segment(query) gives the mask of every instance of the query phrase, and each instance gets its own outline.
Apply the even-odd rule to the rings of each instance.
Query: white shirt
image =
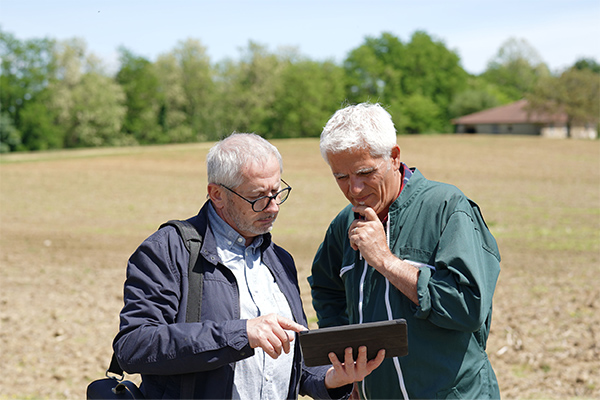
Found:
[[[262,261],[260,246],[264,240],[259,236],[246,248],[245,239],[224,221],[220,218],[211,205],[208,214],[209,220],[217,245],[217,252],[222,264],[232,271],[236,279],[240,298],[240,319],[250,319],[271,313],[276,313],[282,316],[294,320],[287,300],[279,288],[273,276],[268,268]],[[294,345],[287,355],[284,351],[277,359],[273,359],[260,348],[256,348],[254,356],[236,362],[234,376],[233,399],[268,399],[279,400],[287,398],[294,355]]]

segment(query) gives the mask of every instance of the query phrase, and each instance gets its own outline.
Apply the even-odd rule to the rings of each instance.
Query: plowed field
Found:
[[[112,338],[117,331],[126,261],[137,245],[165,220],[188,217],[196,213],[206,199],[205,156],[210,144],[189,145],[2,155],[0,167],[0,398],[82,399],[89,381],[102,377],[110,359]],[[502,269],[495,297],[493,323],[488,350],[504,398],[600,398],[600,142],[517,137],[449,136],[399,136],[403,160],[410,166],[417,166],[427,178],[454,184],[479,204],[502,253]],[[292,252],[297,262],[305,306],[313,327],[315,321],[306,280],[312,258],[329,222],[345,202],[318,151],[318,139],[274,141],[284,157],[284,179],[294,187],[289,200],[284,204],[273,233],[275,241]]]

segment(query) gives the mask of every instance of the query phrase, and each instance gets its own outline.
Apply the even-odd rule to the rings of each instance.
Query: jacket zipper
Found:
[[[368,264],[365,259],[364,266],[359,286],[359,323],[363,323],[363,310],[364,286]],[[401,368],[398,357],[393,357],[393,361],[404,400],[409,400],[405,385]],[[386,287],[384,296],[388,320],[393,320],[393,315],[390,302],[390,284],[389,279],[385,278]],[[390,218],[388,218],[386,224],[386,238],[388,247],[389,249],[390,225]],[[365,379],[362,382],[362,392],[364,398],[367,399],[365,388]],[[362,260],[362,255],[360,257]]]

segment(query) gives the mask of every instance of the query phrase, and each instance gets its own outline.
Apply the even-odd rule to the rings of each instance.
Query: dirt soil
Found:
[[[194,215],[205,199],[204,157],[209,144],[144,148],[91,150],[2,157],[0,167],[0,366],[0,398],[82,399],[89,381],[103,377],[111,355],[111,342],[118,328],[126,260],[140,242],[166,220]],[[600,398],[600,154],[600,142],[504,137],[400,137],[405,163],[417,166],[428,178],[455,184],[479,204],[502,252],[502,270],[495,295],[493,325],[487,349],[504,398]],[[312,257],[330,220],[345,202],[318,153],[318,141],[312,140],[275,141],[285,160],[284,178],[295,188],[274,229],[275,241],[292,251],[297,262],[306,310],[312,326],[316,326],[306,279]]]

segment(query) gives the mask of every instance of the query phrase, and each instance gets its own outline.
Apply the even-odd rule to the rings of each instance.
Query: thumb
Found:
[[[362,213],[361,213],[366,221],[379,221],[379,218],[376,212],[370,207],[365,207],[362,211]]]

